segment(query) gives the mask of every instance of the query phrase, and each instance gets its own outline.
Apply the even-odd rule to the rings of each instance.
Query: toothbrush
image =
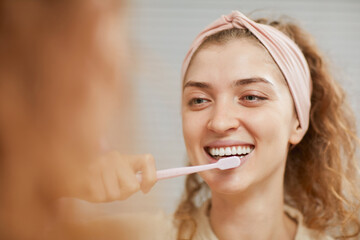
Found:
[[[209,164],[194,166],[185,167],[173,168],[161,170],[156,171],[157,176],[157,180],[166,179],[181,176],[203,171],[217,168],[221,170],[232,169],[230,168],[235,168],[241,165],[241,161],[239,157],[233,156],[232,157],[222,158],[217,161],[217,162]],[[140,182],[142,179],[141,173],[138,173],[137,177]]]

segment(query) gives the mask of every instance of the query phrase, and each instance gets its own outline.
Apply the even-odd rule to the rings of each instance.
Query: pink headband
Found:
[[[204,29],[196,38],[193,42],[183,62],[182,69],[182,79],[183,81],[191,59],[194,53],[207,37],[221,31],[234,28],[243,29],[247,29],[263,44],[275,61],[282,72],[287,82],[292,95],[301,129],[302,129],[304,135],[308,128],[309,124],[309,115],[311,103],[310,98],[312,89],[310,71],[306,60],[302,52],[296,44],[287,36],[278,30],[271,26],[257,23],[251,20],[241,13],[237,11],[233,11],[231,14],[221,17]]]

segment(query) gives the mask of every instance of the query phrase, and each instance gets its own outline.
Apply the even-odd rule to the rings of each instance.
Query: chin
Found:
[[[249,185],[245,179],[243,175],[235,174],[235,169],[231,169],[233,170],[218,171],[214,173],[215,172],[209,172],[205,174],[201,174],[201,176],[208,185],[212,192],[215,192],[219,194],[231,195],[235,194],[239,194],[246,191],[248,189]],[[233,171],[233,174],[230,172]]]

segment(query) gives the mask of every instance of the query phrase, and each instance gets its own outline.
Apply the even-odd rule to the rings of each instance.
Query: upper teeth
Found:
[[[247,154],[251,152],[253,148],[254,147],[246,146],[233,146],[231,147],[225,147],[213,148],[209,148],[209,151],[212,156],[221,156],[238,155]]]

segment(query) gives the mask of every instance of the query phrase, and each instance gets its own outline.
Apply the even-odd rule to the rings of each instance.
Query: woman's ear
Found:
[[[299,120],[296,118],[295,118],[292,125],[289,139],[289,143],[292,145],[295,145],[299,143],[302,139],[304,134],[303,135],[303,130],[300,125]]]

